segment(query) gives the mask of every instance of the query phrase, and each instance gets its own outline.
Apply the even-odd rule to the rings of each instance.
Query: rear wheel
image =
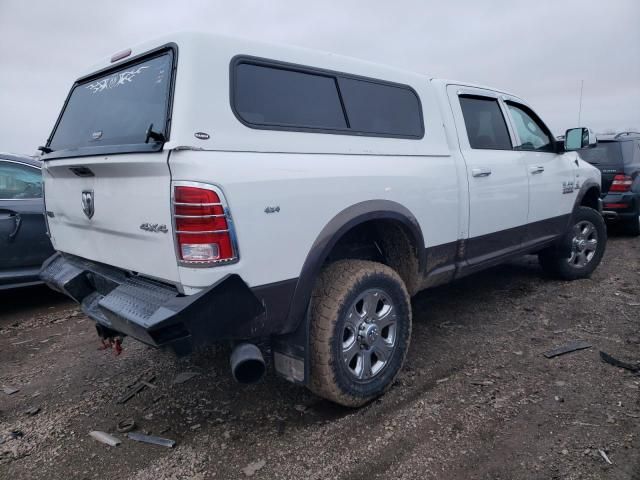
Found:
[[[572,228],[564,237],[561,244],[544,250],[539,255],[539,261],[544,271],[553,276],[567,280],[572,280],[589,277],[601,261],[606,246],[607,236],[605,223],[603,218],[596,210],[586,207],[579,207],[574,215]]]
[[[323,270],[312,296],[310,314],[310,354],[311,374],[310,389],[317,395],[346,406],[360,406],[382,394],[393,382],[403,364],[409,344],[411,331],[411,309],[409,296],[404,284],[396,272],[387,266],[376,262],[357,260],[342,260],[329,265]]]

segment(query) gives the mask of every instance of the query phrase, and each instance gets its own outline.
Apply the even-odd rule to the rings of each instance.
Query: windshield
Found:
[[[145,144],[148,127],[153,124],[153,132],[166,133],[173,56],[172,51],[167,51],[159,56],[112,71],[100,77],[95,77],[74,86],[49,146],[53,151],[86,148]]]
[[[580,150],[579,153],[582,159],[594,165],[613,165],[618,166],[622,164],[622,154],[620,146],[620,142],[600,142],[594,147]]]

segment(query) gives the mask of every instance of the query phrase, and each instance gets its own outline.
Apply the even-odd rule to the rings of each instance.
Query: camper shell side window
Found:
[[[416,91],[409,86],[386,81],[253,57],[241,56],[233,58],[230,68],[231,107],[239,121],[250,128],[395,138],[420,139],[424,137],[424,125],[421,103]]]

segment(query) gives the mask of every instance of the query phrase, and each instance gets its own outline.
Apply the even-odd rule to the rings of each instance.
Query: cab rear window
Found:
[[[150,142],[147,133],[149,129],[166,137],[168,133],[169,100],[173,60],[173,52],[169,49],[164,52],[139,62],[133,63],[77,83],[73,88],[48,146],[53,152],[76,150],[98,149],[103,154],[116,147],[125,152],[127,146],[146,146],[149,150],[154,148],[153,136]]]

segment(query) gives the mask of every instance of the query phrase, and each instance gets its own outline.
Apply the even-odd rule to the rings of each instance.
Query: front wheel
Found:
[[[313,293],[310,308],[310,358],[311,374],[310,389],[316,394],[339,404],[352,407],[360,406],[382,394],[392,383],[403,365],[409,344],[411,332],[411,308],[409,296],[405,286],[398,274],[388,266],[375,262],[359,260],[342,260],[328,265],[322,272]]]
[[[588,278],[599,264],[604,254],[607,240],[607,234],[604,220],[600,213],[593,209],[580,206],[573,216],[573,224],[570,230],[563,238],[560,244],[542,251],[539,255],[539,261],[544,271],[549,274],[560,279],[569,280]]]

